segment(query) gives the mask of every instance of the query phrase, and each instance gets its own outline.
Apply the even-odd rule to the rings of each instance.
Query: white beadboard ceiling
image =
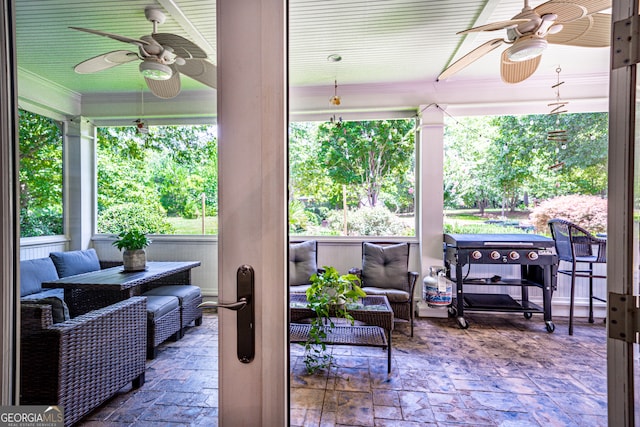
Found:
[[[550,46],[544,54],[540,67],[530,79],[516,85],[502,83],[499,76],[500,48],[445,81],[436,83],[436,77],[450,62],[497,34],[475,33],[460,37],[456,32],[470,27],[511,18],[522,10],[523,0],[289,0],[289,63],[292,113],[322,114],[333,110],[328,101],[333,92],[334,79],[338,82],[343,111],[408,110],[430,103],[480,105],[499,102],[504,105],[529,100],[537,102],[555,97],[551,86],[557,79],[556,68],[561,67],[563,80],[567,81],[565,96],[600,102],[607,97],[609,49]],[[145,19],[144,8],[149,5],[160,7],[167,15],[167,22],[159,28],[159,32],[175,33],[195,42],[207,51],[212,62],[216,64],[216,10],[214,1],[190,0],[15,0],[18,64],[21,72],[42,79],[87,98],[132,95],[145,93],[145,100],[153,101],[138,71],[138,60],[90,75],[78,75],[73,70],[74,65],[93,56],[119,49],[137,50],[134,46],[91,34],[70,30],[70,26],[89,28],[136,38],[151,33],[152,24]],[[180,97],[215,95],[215,91],[185,76]],[[329,54],[339,54],[344,59],[338,63],[328,62]],[[531,6],[536,7],[541,1],[531,0]],[[169,105],[173,100],[161,100]]]

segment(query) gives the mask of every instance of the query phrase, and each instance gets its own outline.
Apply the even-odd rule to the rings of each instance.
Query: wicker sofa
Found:
[[[25,405],[64,405],[64,426],[72,425],[112,396],[123,387],[130,383],[136,388],[144,384],[146,349],[146,297],[134,297],[127,300],[54,324],[50,305],[35,304],[24,300],[21,305],[21,391],[20,404]]]

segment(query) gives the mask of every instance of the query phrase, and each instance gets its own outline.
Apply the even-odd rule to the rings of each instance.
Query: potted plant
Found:
[[[333,318],[343,318],[353,324],[354,320],[348,311],[348,304],[357,302],[359,298],[366,297],[365,291],[361,290],[359,277],[353,274],[340,275],[334,267],[324,266],[322,271],[311,276],[310,285],[306,292],[308,306],[316,315],[312,320],[308,339],[305,344],[305,355],[304,362],[308,373],[313,373],[318,370],[328,367],[332,357],[326,353],[326,342],[327,332],[335,326]]]
[[[122,232],[118,235],[118,239],[112,244],[120,250],[124,250],[123,257],[124,271],[141,271],[146,269],[146,253],[145,249],[151,242],[145,234],[141,230],[133,229],[128,231]]]

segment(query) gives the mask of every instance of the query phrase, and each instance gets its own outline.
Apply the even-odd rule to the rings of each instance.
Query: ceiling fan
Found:
[[[505,44],[511,45],[502,52],[500,72],[502,80],[507,83],[518,83],[530,77],[536,70],[540,62],[542,54],[549,44],[555,44],[586,47],[606,47],[610,45],[610,37],[611,15],[600,12],[611,7],[611,0],[551,0],[531,9],[528,0],[524,0],[524,7],[521,12],[509,20],[490,23],[456,33],[463,34],[474,32],[506,30],[506,38],[495,38],[481,45],[452,64],[437,77],[438,81],[448,78],[495,49]]]
[[[106,37],[122,42],[129,43],[138,46],[138,52],[123,50],[118,50],[99,55],[77,64],[73,69],[78,73],[83,74],[94,73],[136,60],[141,60],[139,69],[152,93],[160,98],[169,99],[178,95],[181,88],[180,73],[192,78],[210,87],[215,88],[217,84],[216,67],[207,58],[206,52],[195,44],[183,37],[174,34],[157,32],[157,27],[165,22],[165,14],[155,7],[148,6],[145,10],[145,16],[153,25],[153,32],[149,35],[142,36],[138,39],[95,30],[76,27],[69,28]]]

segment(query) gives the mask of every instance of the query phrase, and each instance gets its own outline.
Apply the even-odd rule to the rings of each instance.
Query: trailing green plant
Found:
[[[152,241],[141,231],[136,229],[125,231],[120,233],[117,240],[113,242],[113,246],[117,247],[120,250],[138,250],[146,248]]]
[[[365,291],[361,290],[359,277],[353,274],[340,275],[334,267],[324,266],[324,271],[312,275],[310,279],[310,286],[306,292],[308,306],[316,315],[311,321],[311,325],[308,339],[305,343],[305,354],[304,361],[307,372],[312,373],[328,367],[331,361],[331,355],[327,354],[325,341],[328,331],[335,327],[334,318],[343,318],[347,320],[353,325],[354,320],[348,311],[348,304],[357,302],[359,298],[366,297]]]

